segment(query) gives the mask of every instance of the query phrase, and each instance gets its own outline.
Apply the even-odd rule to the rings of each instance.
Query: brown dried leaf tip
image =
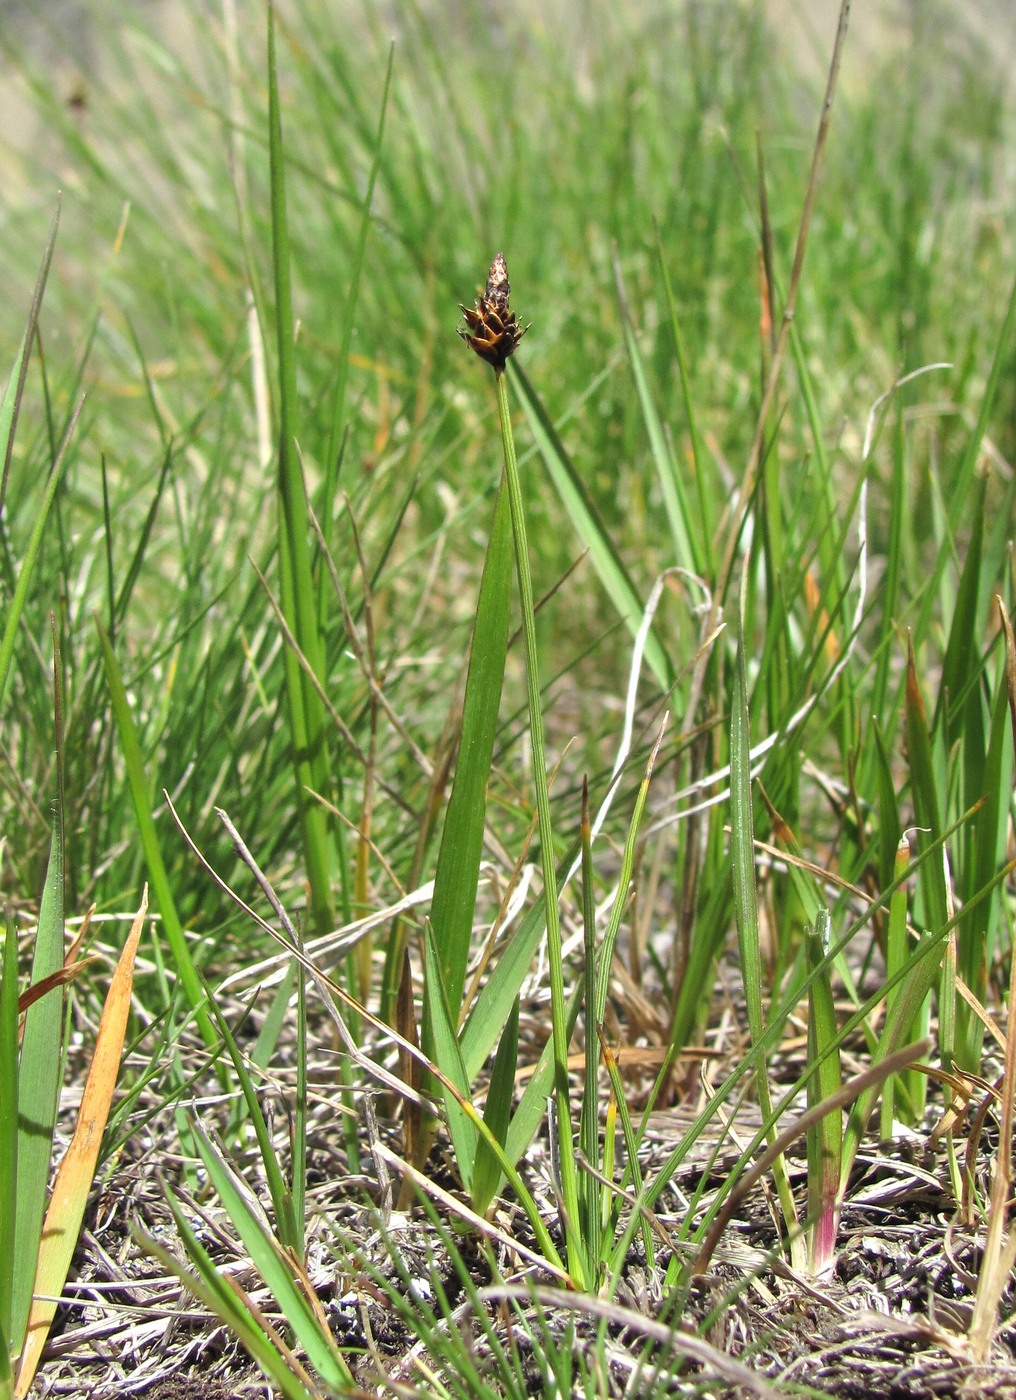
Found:
[[[461,305],[467,328],[459,328],[459,333],[479,356],[493,366],[498,373],[504,370],[508,357],[513,353],[529,326],[522,326],[509,308],[510,285],[504,255],[498,252],[490,268],[484,294],[476,303],[473,311]]]

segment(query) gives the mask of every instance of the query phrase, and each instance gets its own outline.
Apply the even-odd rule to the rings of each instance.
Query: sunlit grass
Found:
[[[696,1254],[762,1141],[770,1141],[786,1246],[801,1269],[829,1272],[852,1163],[889,1065],[933,1029],[932,1067],[948,1099],[980,1074],[985,1026],[1009,977],[1013,662],[1003,643],[1013,603],[1013,266],[1004,76],[944,5],[941,35],[915,9],[905,63],[892,47],[863,75],[849,65],[817,141],[823,84],[801,73],[760,5],[675,6],[659,17],[590,6],[577,48],[543,21],[463,5],[457,23],[404,6],[392,50],[370,5],[342,26],[305,0],[279,12],[271,63],[261,15],[190,16],[187,47],[154,39],[134,18],[112,29],[78,103],[20,58],[53,154],[4,211],[11,293],[0,313],[0,350],[13,375],[0,417],[7,454],[0,539],[0,817],[3,896],[16,914],[39,900],[51,840],[54,618],[64,702],[63,853],[66,912],[134,910],[148,880],[159,919],[137,983],[138,1035],[163,1016],[159,1092],[181,1096],[195,1067],[174,1048],[194,1014],[201,1055],[231,1041],[203,992],[275,951],[227,890],[253,904],[270,886],[288,911],[289,980],[261,1007],[253,1077],[270,1068],[298,1015],[292,1163],[270,1161],[276,1236],[247,1210],[227,1155],[181,1114],[177,1124],[285,1307],[303,1288],[308,1030],[303,941],[341,929],[342,960],[327,963],[349,1038],[335,1090],[350,1171],[363,1167],[362,1094],[373,1082],[355,1054],[387,1024],[407,1084],[405,1154],[423,1175],[439,1096],[474,1226],[512,1179],[555,1277],[613,1292],[636,1234],[653,1257],[647,1214],[724,1103],[753,1083],[764,1126],[708,1209],[690,1214],[662,1273],[672,1298],[688,1297]],[[636,1157],[645,1114],[675,1092],[674,1061],[710,1029],[717,964],[736,965],[746,1050],[664,1166],[645,1179]],[[454,332],[499,248],[529,332],[492,387]],[[537,1135],[550,1140],[560,1237],[552,1238],[515,1166]],[[885,1085],[881,1131],[921,1124],[929,1079],[911,1067]],[[808,1105],[809,1190],[796,1200],[779,1152],[785,1116]],[[810,1021],[794,1098],[770,1088],[772,1058],[795,1013]],[[299,1317],[312,1368],[333,1389],[349,1377],[311,1300]],[[58,183],[63,215],[36,335],[28,310]],[[657,1078],[626,1078],[614,1055],[629,1035],[665,1060]],[[295,1394],[311,1382],[263,1335],[245,1339]],[[236,1299],[218,1290],[197,1242],[189,1248],[207,1301],[239,1326]],[[520,1005],[547,993],[543,1044],[528,1040]],[[543,1054],[525,1090],[513,1099],[514,1057]],[[218,1081],[257,1102],[234,1057]],[[850,1088],[839,1055],[848,1035],[858,1067]],[[260,895],[231,829],[264,873]]]

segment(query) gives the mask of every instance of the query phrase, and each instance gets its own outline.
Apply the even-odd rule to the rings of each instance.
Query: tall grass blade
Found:
[[[924,703],[918,683],[912,638],[907,639],[907,689],[905,693],[905,713],[907,717],[907,759],[910,766],[910,783],[915,819],[923,844],[937,843],[943,828],[942,808],[939,804],[938,783]],[[946,882],[947,860],[946,847],[930,860],[922,862],[918,877],[919,908],[924,929],[936,934],[950,922],[949,889]],[[952,1029],[954,1012],[954,991],[952,980],[946,980],[942,987],[942,1004],[939,1008],[940,1030]],[[953,1037],[940,1035],[940,1048],[946,1068],[952,1067]],[[920,1113],[925,1090],[917,1085],[922,1100],[914,1105],[915,1112]],[[914,1007],[914,1017],[927,1013],[923,1007]],[[905,992],[897,1005],[903,1005]],[[903,1036],[903,1028],[898,1028],[898,1035]]]
[[[899,993],[887,1015],[876,1053],[872,1058],[872,1069],[884,1065],[907,1041],[908,1034],[924,1010],[930,991],[940,971],[944,946],[944,934],[925,933],[911,952],[906,964],[907,970],[899,984]],[[841,1192],[845,1192],[850,1172],[877,1098],[878,1086],[866,1090],[857,1100],[850,1114],[844,1136],[841,1164]]]
[[[975,672],[979,669],[977,654],[979,595],[982,582],[982,561],[986,481],[982,481],[977,491],[972,526],[957,590],[946,650],[943,658],[939,694],[930,728],[933,733],[943,727],[947,746],[950,750],[964,732],[970,719],[962,700],[970,691]],[[979,794],[967,792],[966,799],[972,800]]]
[[[1007,799],[1012,787],[1013,755],[1006,739],[1007,699],[1004,657],[991,707],[987,751],[978,767],[979,793],[971,793],[968,800],[983,794],[984,800],[971,825],[969,841],[965,842],[964,893],[965,900],[988,886],[1004,859],[1009,820]],[[982,1003],[986,1000],[988,971],[996,956],[1001,909],[1000,893],[995,893],[990,899],[978,901],[960,921],[957,933],[960,976]],[[960,1001],[955,1054],[960,1068],[974,1074],[980,1064],[984,1030],[981,1019],[974,1015],[964,999]],[[980,705],[982,699],[978,685],[969,697],[969,705]],[[1001,613],[1005,610],[1000,598],[995,599]],[[964,744],[972,742],[970,735],[964,737]]]
[[[902,974],[908,955],[907,891],[905,879],[910,853],[909,840],[904,835],[899,842],[893,876],[897,887],[891,895],[886,940],[886,967],[887,981],[892,982]],[[897,1106],[897,1089],[903,1090],[908,1121],[914,1120],[913,1106],[906,1092],[906,1081],[901,1077],[900,1082],[890,1078],[884,1085],[881,1112],[881,1137],[886,1140],[892,1139]],[[899,981],[886,992],[886,1015],[890,1015],[900,994]],[[912,1036],[913,1026],[904,1029],[904,1036]]]
[[[498,494],[477,603],[463,706],[459,755],[447,807],[435,875],[431,918],[448,1005],[457,1009],[462,1003],[484,835],[488,783],[496,734],[508,643],[513,553],[510,508],[503,482]],[[429,1043],[427,999],[424,1004],[425,1049]]]
[[[515,1075],[518,1063],[519,1025],[519,1001],[517,997],[501,1037],[491,1074],[483,1117],[484,1122],[497,1142],[503,1146],[506,1140],[511,1115]],[[480,1214],[484,1214],[500,1187],[503,1177],[500,1164],[489,1148],[485,1137],[479,1136],[477,1142],[476,1153],[472,1170],[472,1207]]]
[[[529,427],[548,474],[568,514],[578,538],[586,549],[602,586],[633,637],[637,636],[643,617],[643,603],[615,544],[554,426],[524,371],[513,362],[509,374],[523,407]],[[668,692],[674,680],[674,668],[655,630],[650,630],[646,639],[645,658],[662,691]]]
[[[42,499],[37,509],[29,539],[21,564],[0,637],[0,711],[4,703],[17,636],[35,566],[41,546],[45,525],[60,482],[67,452],[83,404],[79,403],[73,413],[49,473]]]
[[[949,534],[955,538],[962,515],[966,508],[983,442],[1008,360],[1008,348],[1016,322],[1016,281],[1014,281],[996,344],[992,364],[984,391],[981,395],[976,423],[967,440],[962,458],[950,486],[948,516]],[[925,593],[920,615],[915,627],[916,636],[926,636],[945,568],[951,557],[949,548],[940,548]]]
[[[704,555],[706,577],[712,577],[715,569],[714,545],[715,527],[715,515],[710,498],[710,484],[706,478],[706,466],[692,390],[690,366],[665,256],[659,226],[655,227],[656,252],[664,286],[687,423],[698,502],[699,519],[695,533]]]
[[[0,985],[0,1349],[0,1365],[7,1364],[7,1377],[0,1375],[0,1388],[11,1380],[9,1342],[12,1335],[12,1312],[15,1282],[14,1267],[14,1247],[18,1201],[17,1176],[19,1103],[18,1074],[18,1039],[19,1017],[18,994],[18,944],[16,927],[12,913],[5,905],[2,911],[5,925],[2,974]]]
[[[323,508],[319,513],[325,546],[329,548],[332,507],[336,496],[341,448],[345,430],[346,401],[350,356],[368,235],[371,227],[374,194],[381,166],[384,132],[389,103],[394,62],[395,46],[392,41],[389,50],[377,127],[373,145],[373,156],[366,186],[355,251],[350,270],[350,284],[342,314],[342,335],[336,359],[338,380],[334,394],[325,461],[325,470],[321,500]],[[324,611],[326,591],[323,587],[320,592],[319,624],[323,629],[326,620]]]
[[[100,641],[104,667],[143,851],[162,926],[173,958],[177,976],[193,1011],[204,1042],[210,1049],[218,1047],[218,1040],[205,1003],[205,993],[191,955],[177,910],[152,814],[140,743],[120,669],[108,635],[97,615],[95,621]]]
[[[465,1069],[472,1082],[495,1045],[500,1027],[504,1025],[512,1004],[524,981],[539,947],[544,928],[545,916],[541,905],[533,905],[500,951],[487,980],[477,997],[461,1035],[461,1050]],[[559,864],[557,887],[559,896],[574,855],[574,850]]]
[[[60,214],[60,199],[58,198],[35,286],[26,327],[0,406],[0,447],[3,453],[3,466],[0,475],[0,515],[4,512],[19,414],[26,381],[32,344],[36,336],[39,316],[58,231]],[[4,688],[0,683],[0,697]]]
[[[808,1173],[809,1178],[808,1207],[811,1274],[818,1279],[828,1275],[834,1266],[839,1216],[840,1164],[843,1129],[841,1112],[834,1110],[824,1115],[807,1133]],[[829,954],[830,924],[828,909],[819,910],[814,927],[806,931],[806,951],[809,971],[816,973],[809,990],[808,1061],[817,1067],[809,1081],[809,1107],[816,1107],[837,1094],[842,1086],[839,1050],[826,1051],[836,1043],[837,1029]]]
[[[682,477],[663,429],[649,385],[647,373],[632,321],[619,261],[615,249],[614,256],[615,279],[625,346],[638,395],[643,418],[649,438],[651,452],[671,533],[675,561],[681,567],[699,576],[703,573],[705,561],[701,550],[697,546],[698,530],[692,517]]]
[[[284,620],[320,685],[324,680],[324,665],[311,563],[308,509],[296,438],[297,401],[295,339],[283,142],[276,59],[274,8],[268,5],[269,150],[279,386],[278,497],[278,542],[281,603]],[[326,809],[308,795],[311,791],[327,796],[333,791],[326,741],[325,711],[318,691],[304,673],[297,656],[289,646],[285,650],[286,695],[304,856],[310,892],[312,922],[317,933],[328,932],[336,923],[331,883],[332,858]]]
[[[563,1224],[568,1247],[568,1269],[577,1286],[585,1286],[587,1255],[578,1227],[578,1200],[568,1070],[568,1029],[554,837],[548,784],[535,628],[535,612],[524,505],[515,449],[505,373],[501,370],[495,378],[513,536],[526,659],[526,678],[533,770],[540,841],[550,989],[556,1111]]]
[[[13,1290],[10,1341],[14,1355],[20,1354],[26,1336],[50,1172],[54,1126],[63,1067],[63,996],[52,992],[31,1005],[26,1013],[21,1045],[18,1098],[17,1197],[13,1251]],[[31,977],[32,985],[56,973],[64,961],[64,860],[63,797],[57,800],[48,867],[40,906]]]
[[[731,701],[730,774],[731,804],[731,846],[735,911],[741,971],[745,992],[750,1034],[754,1046],[762,1041],[765,1030],[759,929],[755,874],[751,779],[751,762],[743,611],[746,599],[745,576],[742,580],[733,689]],[[804,1265],[801,1240],[797,1229],[797,1217],[784,1159],[778,1155],[774,1161],[774,1176],[796,1266]],[[755,1071],[756,1088],[763,1120],[769,1121],[773,1112],[766,1065],[763,1058],[758,1059]]]
[[[595,905],[588,792],[588,781],[584,777],[582,790],[581,833],[582,910],[584,955],[583,978],[585,1061],[579,1132],[579,1142],[587,1163],[596,1164],[599,1159],[599,1082],[600,1048],[596,1016],[597,992],[597,962]],[[583,1172],[579,1179],[579,1197],[582,1214],[581,1225],[592,1259],[599,1261],[601,1255],[600,1236],[601,1228],[600,1185],[591,1172]]]
[[[908,642],[906,681],[906,723],[908,758],[915,818],[924,844],[936,842],[942,833],[943,825],[930,733],[917,675],[912,638]],[[926,862],[921,867],[920,884],[925,925],[934,933],[944,928],[949,919],[948,900],[945,872],[945,854],[943,850],[942,856]]]
[[[253,1080],[226,1019],[213,998],[209,998],[209,1007],[235,1071],[246,1108],[246,1120],[253,1129],[263,1167],[275,1218],[276,1229],[281,1243],[299,1258],[303,1256],[303,1231],[295,1216],[293,1194],[286,1185]]]
[[[465,1188],[470,1193],[472,1189],[472,1170],[477,1151],[477,1135],[473,1124],[463,1109],[460,1099],[471,1100],[470,1081],[463,1061],[456,1028],[448,999],[444,991],[436,942],[429,925],[425,930],[425,978],[434,1062],[458,1093],[444,1092],[449,1130],[459,1171]]]

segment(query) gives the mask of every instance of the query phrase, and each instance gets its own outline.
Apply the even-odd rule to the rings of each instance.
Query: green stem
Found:
[[[560,1183],[569,1272],[579,1288],[585,1287],[585,1259],[578,1228],[579,1214],[567,1068],[568,1042],[561,935],[557,897],[557,880],[545,754],[535,630],[535,612],[521,487],[513,437],[506,381],[503,370],[495,370],[495,376],[519,588],[526,660],[526,676],[545,903],[550,981]]]

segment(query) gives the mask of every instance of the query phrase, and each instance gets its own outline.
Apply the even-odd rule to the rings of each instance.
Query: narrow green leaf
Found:
[[[487,789],[497,728],[508,642],[513,556],[510,510],[504,483],[499,490],[478,597],[464,698],[459,754],[445,818],[435,878],[431,918],[446,998],[451,1007],[461,1007],[471,938],[485,826]],[[424,1046],[429,1050],[429,1013],[427,1000],[424,1005]]]
[[[683,972],[668,1036],[668,1053],[674,1056],[688,1045],[702,1019],[713,989],[713,966],[726,942],[730,926],[732,892],[729,880],[717,880],[705,897],[691,944],[689,958]],[[662,1081],[658,1075],[657,1090]]]
[[[907,905],[908,899],[905,880],[910,854],[909,840],[903,835],[898,844],[893,878],[899,885],[891,896],[886,941],[886,972],[888,982],[900,974],[906,962],[908,947]],[[887,1140],[892,1137],[896,1105],[896,1081],[891,1079],[884,1084],[881,1113],[881,1136]],[[886,997],[886,1015],[890,1013],[899,997],[900,989],[898,984],[888,990]],[[905,1036],[912,1036],[913,1027],[908,1027],[903,1032]]]
[[[635,864],[638,834],[648,798],[650,782],[665,731],[661,728],[646,766],[636,799],[627,835],[618,881],[618,891],[597,958],[597,970],[593,993],[594,1023],[601,1026],[605,1015],[607,995],[614,950],[628,901]]]
[[[712,577],[716,569],[713,544],[715,533],[715,513],[705,472],[705,457],[697,424],[697,417],[692,393],[690,368],[664,252],[660,229],[654,222],[657,257],[663,280],[688,426],[700,516],[695,534],[705,555],[706,577]]]
[[[311,563],[307,500],[296,440],[297,400],[295,338],[283,143],[276,59],[274,8],[268,5],[268,39],[269,141],[273,263],[275,284],[279,390],[278,503],[278,539],[281,606],[285,621],[318,681],[323,683],[324,665]],[[327,750],[325,712],[319,693],[307,677],[292,649],[286,646],[284,662],[287,698],[303,850],[316,932],[327,933],[335,924],[331,879],[331,848],[326,808],[308,795],[311,790],[327,797],[332,793],[332,777]]]
[[[506,1139],[513,1099],[514,1080],[518,1059],[519,1002],[517,998],[501,1037],[491,1074],[483,1117],[484,1122],[497,1142],[503,1145]],[[500,1188],[503,1176],[500,1165],[483,1136],[479,1136],[473,1165],[471,1194],[473,1207],[479,1214],[483,1214]]]
[[[903,575],[903,550],[904,532],[909,522],[907,493],[908,479],[904,406],[901,397],[897,401],[892,442],[892,474],[889,490],[887,517],[888,537],[885,548],[885,573],[879,590],[880,606],[877,620],[878,630],[877,661],[869,697],[870,711],[873,721],[881,725],[884,734],[891,736],[895,717],[887,699],[894,659],[901,579]],[[887,855],[883,846],[883,876],[891,867],[891,852]]]
[[[1014,281],[997,341],[987,384],[981,397],[976,424],[967,441],[962,459],[950,486],[950,499],[948,507],[948,534],[955,535],[967,503],[981,449],[995,403],[999,386],[1008,361],[1008,348],[1016,322],[1016,281]],[[938,549],[932,575],[928,581],[920,614],[915,630],[919,638],[926,636],[946,566],[952,556],[951,550],[943,545]]]
[[[96,614],[95,620],[100,640],[106,677],[149,878],[177,974],[206,1045],[217,1049],[218,1040],[206,1007],[204,990],[191,956],[177,911],[152,814],[140,743],[119,666],[109,638],[101,621]]]
[[[313,1392],[302,1384],[263,1330],[258,1325],[251,1310],[244,1306],[243,1295],[233,1289],[220,1274],[215,1264],[195,1234],[170,1192],[166,1193],[177,1231],[186,1252],[198,1271],[196,1275],[183,1267],[174,1255],[151,1237],[139,1231],[137,1238],[142,1247],[157,1260],[211,1313],[219,1318],[237,1338],[266,1376],[287,1400],[318,1400]]]
[[[750,739],[744,630],[745,580],[742,576],[730,725],[731,847],[735,912],[741,970],[752,1044],[761,1043],[764,1033],[762,972],[754,860],[754,834],[752,808]],[[780,1156],[774,1164],[773,1173],[796,1265],[803,1264],[799,1239],[796,1234],[797,1219],[784,1159]],[[763,1120],[769,1120],[772,1115],[772,1103],[765,1060],[760,1057],[755,1068],[756,1087]]]
[[[234,1067],[246,1107],[245,1121],[253,1126],[275,1216],[276,1227],[282,1244],[292,1249],[298,1257],[302,1256],[302,1234],[293,1215],[293,1197],[286,1185],[274,1146],[253,1081],[228,1023],[214,999],[209,997],[208,1006]]]
[[[906,679],[906,724],[908,747],[908,758],[915,817],[923,843],[934,842],[940,837],[943,827],[926,713],[917,678],[912,639],[908,639],[908,653]],[[938,932],[948,921],[948,904],[943,857],[925,862],[921,867],[920,884],[923,896],[925,921],[932,932]]]
[[[943,660],[940,687],[931,729],[935,733],[946,717],[946,747],[951,749],[962,734],[966,712],[960,698],[970,685],[976,666],[979,606],[981,575],[986,480],[982,480],[978,491],[970,538],[958,586],[946,650]],[[967,792],[966,797],[970,800],[980,794]]]
[[[389,49],[377,128],[373,144],[373,155],[365,191],[355,251],[350,272],[350,283],[341,318],[341,340],[336,359],[338,379],[334,395],[325,462],[325,473],[321,498],[324,508],[319,514],[326,547],[328,546],[332,506],[336,497],[340,448],[345,430],[346,395],[350,354],[368,235],[371,227],[373,199],[381,164],[384,133],[393,73],[395,46],[393,41]],[[321,588],[321,609],[325,607],[326,590]],[[326,619],[325,612],[320,611],[320,624],[323,629]]]
[[[830,922],[828,909],[820,908],[814,926],[806,931],[806,948],[809,971],[816,973],[809,990],[808,1061],[817,1066],[808,1082],[808,1107],[815,1107],[838,1093],[842,1085],[839,1050],[830,1048],[836,1044],[837,1028],[832,982],[832,960],[829,954]],[[842,1113],[837,1110],[826,1114],[807,1131],[808,1187],[811,1268],[813,1276],[822,1276],[830,1270],[834,1262],[839,1210],[840,1162],[843,1130]]]
[[[879,869],[881,886],[886,889],[893,881],[898,848],[902,835],[902,828],[890,757],[881,726],[877,718],[872,719],[872,729],[875,745],[875,760],[878,794],[879,818]]]
[[[115,607],[111,608],[112,626],[118,629],[125,618],[138,581],[151,539],[166,486],[173,463],[173,448],[171,442],[166,448],[155,490],[137,537],[128,567],[116,597]],[[111,547],[109,524],[107,520],[107,547]],[[105,466],[103,470],[104,494],[106,490]]]
[[[533,387],[523,371],[512,361],[509,366],[509,374],[521,401],[529,427],[549,477],[563,504],[578,538],[586,549],[602,586],[633,637],[637,635],[642,622],[644,604],[605,524]],[[646,638],[645,657],[661,689],[667,692],[673,683],[674,669],[654,628]]]
[[[0,642],[0,710],[5,699],[17,634],[28,593],[29,585],[41,545],[45,524],[61,478],[67,450],[77,424],[82,404],[78,403],[73,413],[49,474],[41,502],[38,507],[27,547],[23,556],[12,598],[8,607]]]
[[[437,948],[429,922],[425,929],[425,975],[434,1061],[464,1099],[471,1100],[470,1084],[462,1058],[457,1033],[443,985]],[[456,1098],[446,1091],[444,1095],[449,1129],[458,1167],[465,1189],[471,1193],[473,1164],[476,1157],[476,1130]]]
[[[1002,325],[1000,329],[986,387],[981,399],[976,424],[967,442],[963,458],[953,490],[952,499],[953,521],[958,521],[960,512],[965,508],[965,504],[1003,375],[1007,372],[1009,344],[1016,326],[1016,280],[1014,280]],[[944,551],[940,563],[946,562]]]
[[[646,370],[632,321],[616,249],[614,259],[615,278],[624,342],[636,388],[671,534],[675,560],[682,567],[699,576],[704,572],[704,561],[696,544],[698,531],[692,518],[683,481],[661,423],[649,385]]]
[[[15,1355],[21,1352],[29,1315],[52,1155],[52,1143],[62,1069],[63,996],[52,992],[32,1004],[26,1013],[20,1056],[18,1099],[17,1208],[14,1233],[12,1318],[10,1336]],[[64,869],[62,803],[58,800],[46,877],[42,895],[30,982],[35,985],[61,968],[64,955]]]
[[[587,1162],[597,1165],[599,1157],[599,1081],[600,1047],[599,1041],[595,899],[594,895],[588,781],[583,778],[580,834],[581,848],[582,904],[584,959],[582,981],[585,1030],[585,1060],[579,1134],[579,1141]],[[579,1200],[582,1213],[582,1228],[592,1260],[599,1260],[601,1255],[601,1185],[592,1173],[586,1172],[579,1176]],[[604,980],[609,979],[609,965],[603,969]]]
[[[505,1152],[509,1162],[516,1163],[529,1146],[546,1111],[546,1101],[553,1088],[554,1069],[552,1041],[548,1040],[543,1049],[512,1118],[505,1144]],[[568,1001],[566,1023],[569,1040],[574,1035],[583,998],[581,987],[577,987]]]
[[[13,453],[17,413],[24,384],[28,335],[27,331],[21,341],[0,404],[0,446],[3,450],[4,458],[4,469],[1,481],[3,489],[0,493],[0,502],[5,501],[9,468]]]
[[[511,1006],[521,987],[539,947],[544,928],[544,911],[541,905],[533,904],[499,954],[469,1016],[461,1038],[461,1052],[466,1072],[471,1082],[479,1072],[497,1039],[498,1031],[506,1022]],[[558,867],[559,891],[575,851]]]
[[[802,851],[793,831],[762,791],[773,823],[773,842],[788,854],[787,868],[790,883],[802,907],[807,925],[816,928],[823,916],[828,920],[828,913],[823,902],[822,891],[816,876],[806,865]],[[854,976],[846,958],[841,954],[835,958],[836,969],[855,1008],[860,1006],[861,1000],[856,988]],[[871,1049],[875,1044],[875,1036],[866,1023],[864,1030]]]
[[[613,1104],[620,1119],[627,1157],[625,1179],[630,1181],[636,1200],[641,1201],[644,1195],[644,1185],[639,1156],[639,1140],[628,1106],[616,1056],[608,1052],[604,1058],[613,1093]],[[647,1265],[651,1269],[657,1255],[650,1224],[643,1212],[635,1210],[632,1214],[621,1239],[614,1247],[612,1258],[614,1270],[619,1271],[630,1257],[630,1242],[637,1230],[640,1235]],[[605,1238],[601,1244],[601,1249],[609,1243]]]
[[[764,1029],[762,975],[755,876],[751,764],[746,672],[742,621],[739,626],[731,702],[730,731],[731,847],[735,911],[741,971],[744,986],[750,1034],[753,1042],[760,1040]],[[760,1096],[768,1104],[768,1086],[763,1069],[759,1075]]]
[[[907,1043],[907,1031],[921,1014],[941,966],[944,947],[944,932],[924,934],[907,959],[905,972],[899,985],[899,994],[887,1016],[876,1054],[872,1058],[873,1068]],[[879,1093],[876,1086],[859,1097],[849,1117],[845,1133],[841,1161],[841,1190],[845,1190],[852,1165]]]
[[[12,1308],[14,1293],[14,1247],[18,1198],[17,1177],[19,1100],[18,1077],[18,947],[16,927],[12,914],[5,906],[3,911],[5,927],[0,995],[0,1365],[6,1359],[9,1372],[9,1357],[6,1344],[12,1333]]]
[[[327,1384],[337,1388],[350,1384],[352,1377],[333,1339],[309,1302],[281,1246],[267,1233],[261,1220],[252,1207],[237,1175],[210,1142],[200,1124],[196,1120],[192,1125],[195,1141],[212,1183],[256,1270],[271,1292],[315,1370]]]
[[[28,370],[30,348],[36,335],[39,315],[54,251],[60,216],[60,201],[58,197],[34,290],[25,330],[0,407],[0,448],[3,454],[3,466],[0,475],[0,514],[4,513],[19,412]],[[3,694],[2,669],[0,669],[0,700]]]
[[[289,1246],[298,1259],[304,1260],[306,1251],[305,1229],[307,1173],[307,1132],[309,1092],[308,1063],[310,1040],[308,1032],[306,971],[301,962],[297,969],[296,1024],[296,1080],[291,1141],[291,1190],[284,1195],[278,1229],[286,1232],[283,1242]],[[302,931],[298,930],[298,945],[302,952],[303,938]]]
[[[981,773],[981,785],[985,799],[972,824],[972,838],[968,846],[970,867],[964,892],[966,900],[989,884],[1003,860],[1009,820],[1008,799],[1012,786],[1013,756],[1007,743],[1008,696],[1006,690],[1003,659],[992,709],[988,745]],[[985,998],[988,967],[994,959],[997,928],[1000,916],[1001,896],[996,892],[990,899],[979,901],[961,918],[957,933],[960,973],[967,985],[983,1003]],[[960,1004],[956,1052],[959,1068],[974,1074],[980,1064],[984,1025],[964,1001]]]

